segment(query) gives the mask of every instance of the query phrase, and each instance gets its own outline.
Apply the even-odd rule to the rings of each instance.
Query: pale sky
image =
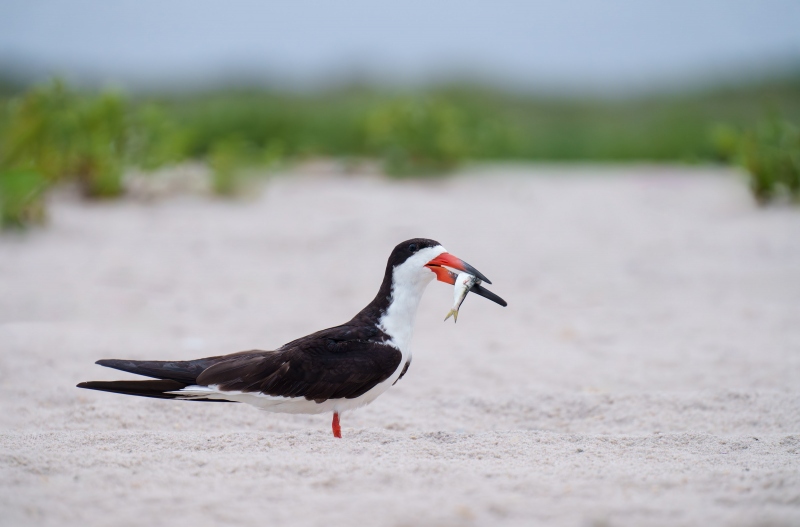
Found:
[[[623,90],[739,76],[754,70],[767,70],[777,65],[800,64],[800,0],[580,0],[548,1],[496,0],[483,2],[419,0],[394,1],[358,0],[319,1],[301,0],[0,0],[0,64],[20,64],[41,74],[54,72],[125,84],[199,83],[244,75],[253,80],[275,80],[313,87],[328,80],[357,75],[379,81],[411,84],[455,76],[474,77],[503,85],[588,90]]]

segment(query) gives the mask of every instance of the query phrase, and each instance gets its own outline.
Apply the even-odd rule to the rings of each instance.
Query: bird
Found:
[[[471,265],[447,252],[438,241],[416,237],[398,244],[390,254],[383,279],[375,298],[348,322],[301,337],[271,351],[253,350],[191,360],[166,361],[106,359],[98,360],[95,364],[151,378],[155,380],[94,381],[78,383],[79,388],[152,398],[213,402],[242,402],[270,412],[316,414],[333,412],[331,427],[334,438],[341,438],[340,417],[343,413],[369,404],[404,377],[411,363],[411,341],[417,309],[427,285],[434,279],[453,285],[454,269],[476,276],[484,283],[492,283]],[[472,291],[505,307],[507,302],[478,284]]]

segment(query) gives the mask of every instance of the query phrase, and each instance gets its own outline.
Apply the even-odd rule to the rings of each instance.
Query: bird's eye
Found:
[[[417,244],[416,244],[413,243],[408,246],[408,250],[412,253],[413,253],[417,252],[418,248]]]

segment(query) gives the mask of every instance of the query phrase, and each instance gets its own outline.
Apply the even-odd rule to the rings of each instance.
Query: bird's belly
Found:
[[[235,392],[216,392],[219,398],[245,403],[265,411],[279,413],[314,414],[332,412],[342,412],[355,409],[370,403],[389,388],[394,381],[390,378],[374,387],[367,392],[356,398],[349,398],[330,399],[320,402],[309,400],[304,397],[281,397],[257,393]]]

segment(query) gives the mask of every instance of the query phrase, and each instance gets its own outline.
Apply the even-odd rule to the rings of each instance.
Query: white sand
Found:
[[[390,183],[377,178],[321,175],[273,180],[260,200],[232,203],[187,197],[148,204],[129,202],[87,205],[68,198],[54,198],[51,227],[25,236],[0,238],[0,524],[65,526],[220,525],[254,526],[603,525],[800,525],[800,211],[782,207],[758,211],[736,174],[708,169],[505,167],[434,183]],[[347,320],[374,296],[390,249],[403,238],[431,236],[489,276],[508,309],[470,295],[456,325],[441,322],[451,305],[451,288],[432,283],[421,305],[414,339],[414,361],[404,380],[370,406],[343,416],[343,441],[331,438],[329,416],[288,416],[263,413],[244,405],[160,401],[78,390],[76,382],[133,377],[93,365],[98,358],[188,359],[254,348],[271,349],[297,336]]]

